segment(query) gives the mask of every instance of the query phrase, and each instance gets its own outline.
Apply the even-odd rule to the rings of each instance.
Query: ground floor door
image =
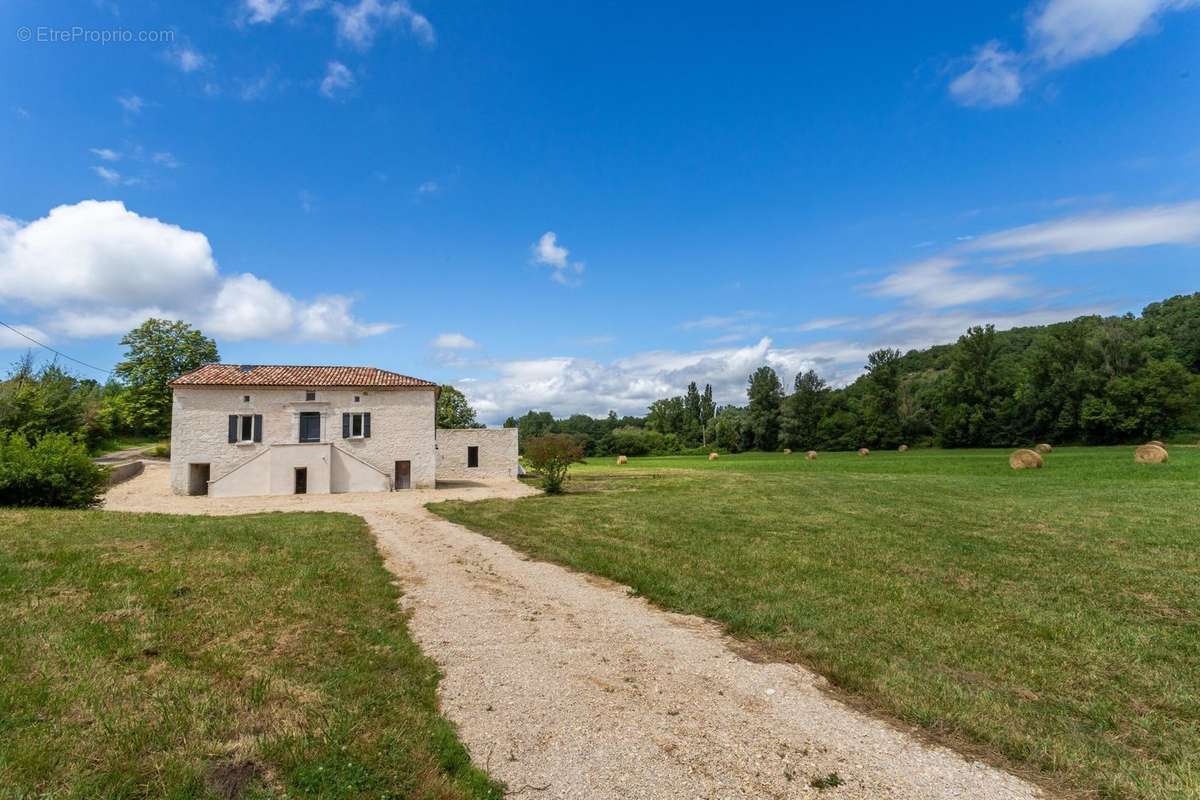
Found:
[[[394,489],[398,490],[411,488],[411,462],[407,460],[399,460],[395,462],[394,481]]]
[[[295,494],[307,494],[307,468],[303,467],[295,468]]]
[[[208,492],[208,483],[210,479],[210,464],[206,463],[193,463],[189,464],[188,493],[191,495],[206,495]]]

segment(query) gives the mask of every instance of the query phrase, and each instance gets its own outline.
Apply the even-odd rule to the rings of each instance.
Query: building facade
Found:
[[[374,368],[209,364],[172,381],[171,485],[174,493],[222,496],[377,491],[435,487],[440,460],[455,464],[453,480],[516,477],[516,431],[482,429],[470,444],[458,440],[459,431],[441,431],[448,440],[448,459],[439,459],[436,423],[437,383]]]

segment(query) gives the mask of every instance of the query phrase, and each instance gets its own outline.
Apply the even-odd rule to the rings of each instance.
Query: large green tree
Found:
[[[128,418],[137,430],[160,435],[169,434],[171,414],[171,393],[168,383],[178,377],[205,364],[220,361],[215,341],[187,323],[151,318],[125,335],[119,343],[128,350],[113,372],[129,387],[125,397]]]
[[[762,366],[749,377],[747,395],[749,400],[746,423],[753,437],[753,446],[761,450],[772,451],[779,447],[780,417],[784,394],[781,382],[775,371],[770,366]]]
[[[824,446],[819,426],[828,402],[829,389],[826,383],[815,371],[810,369],[795,376],[792,394],[785,398],[781,413],[781,440],[784,445],[791,448],[807,450]]]
[[[476,420],[476,413],[463,393],[451,385],[445,384],[440,385],[437,406],[437,427],[445,429],[479,428],[484,426]]]

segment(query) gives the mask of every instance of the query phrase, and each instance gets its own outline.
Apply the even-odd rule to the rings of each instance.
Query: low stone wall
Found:
[[[144,469],[144,462],[141,460],[136,460],[113,465],[109,466],[108,481],[108,486],[110,487],[128,480],[142,473]]]
[[[518,474],[518,445],[516,428],[490,428],[486,429],[437,429],[437,464],[436,477],[440,481],[515,479]],[[468,467],[468,451],[470,447],[478,447],[478,467]]]

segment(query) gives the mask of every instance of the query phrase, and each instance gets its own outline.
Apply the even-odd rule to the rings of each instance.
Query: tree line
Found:
[[[732,452],[748,450],[892,448],[897,446],[1012,447],[1036,442],[1112,444],[1162,438],[1200,429],[1200,296],[1200,292],[1151,304],[1138,316],[1084,316],[1067,322],[997,331],[991,325],[971,327],[955,343],[902,353],[885,347],[869,354],[862,376],[845,387],[832,387],[812,369],[792,376],[789,386],[767,365],[748,376],[746,404],[715,406],[710,386],[691,383],[684,395],[654,401],[644,417],[610,415],[599,419],[580,414],[561,419],[534,410],[504,423],[519,428],[521,440],[551,432],[573,435],[589,455],[683,453],[714,448]]]

